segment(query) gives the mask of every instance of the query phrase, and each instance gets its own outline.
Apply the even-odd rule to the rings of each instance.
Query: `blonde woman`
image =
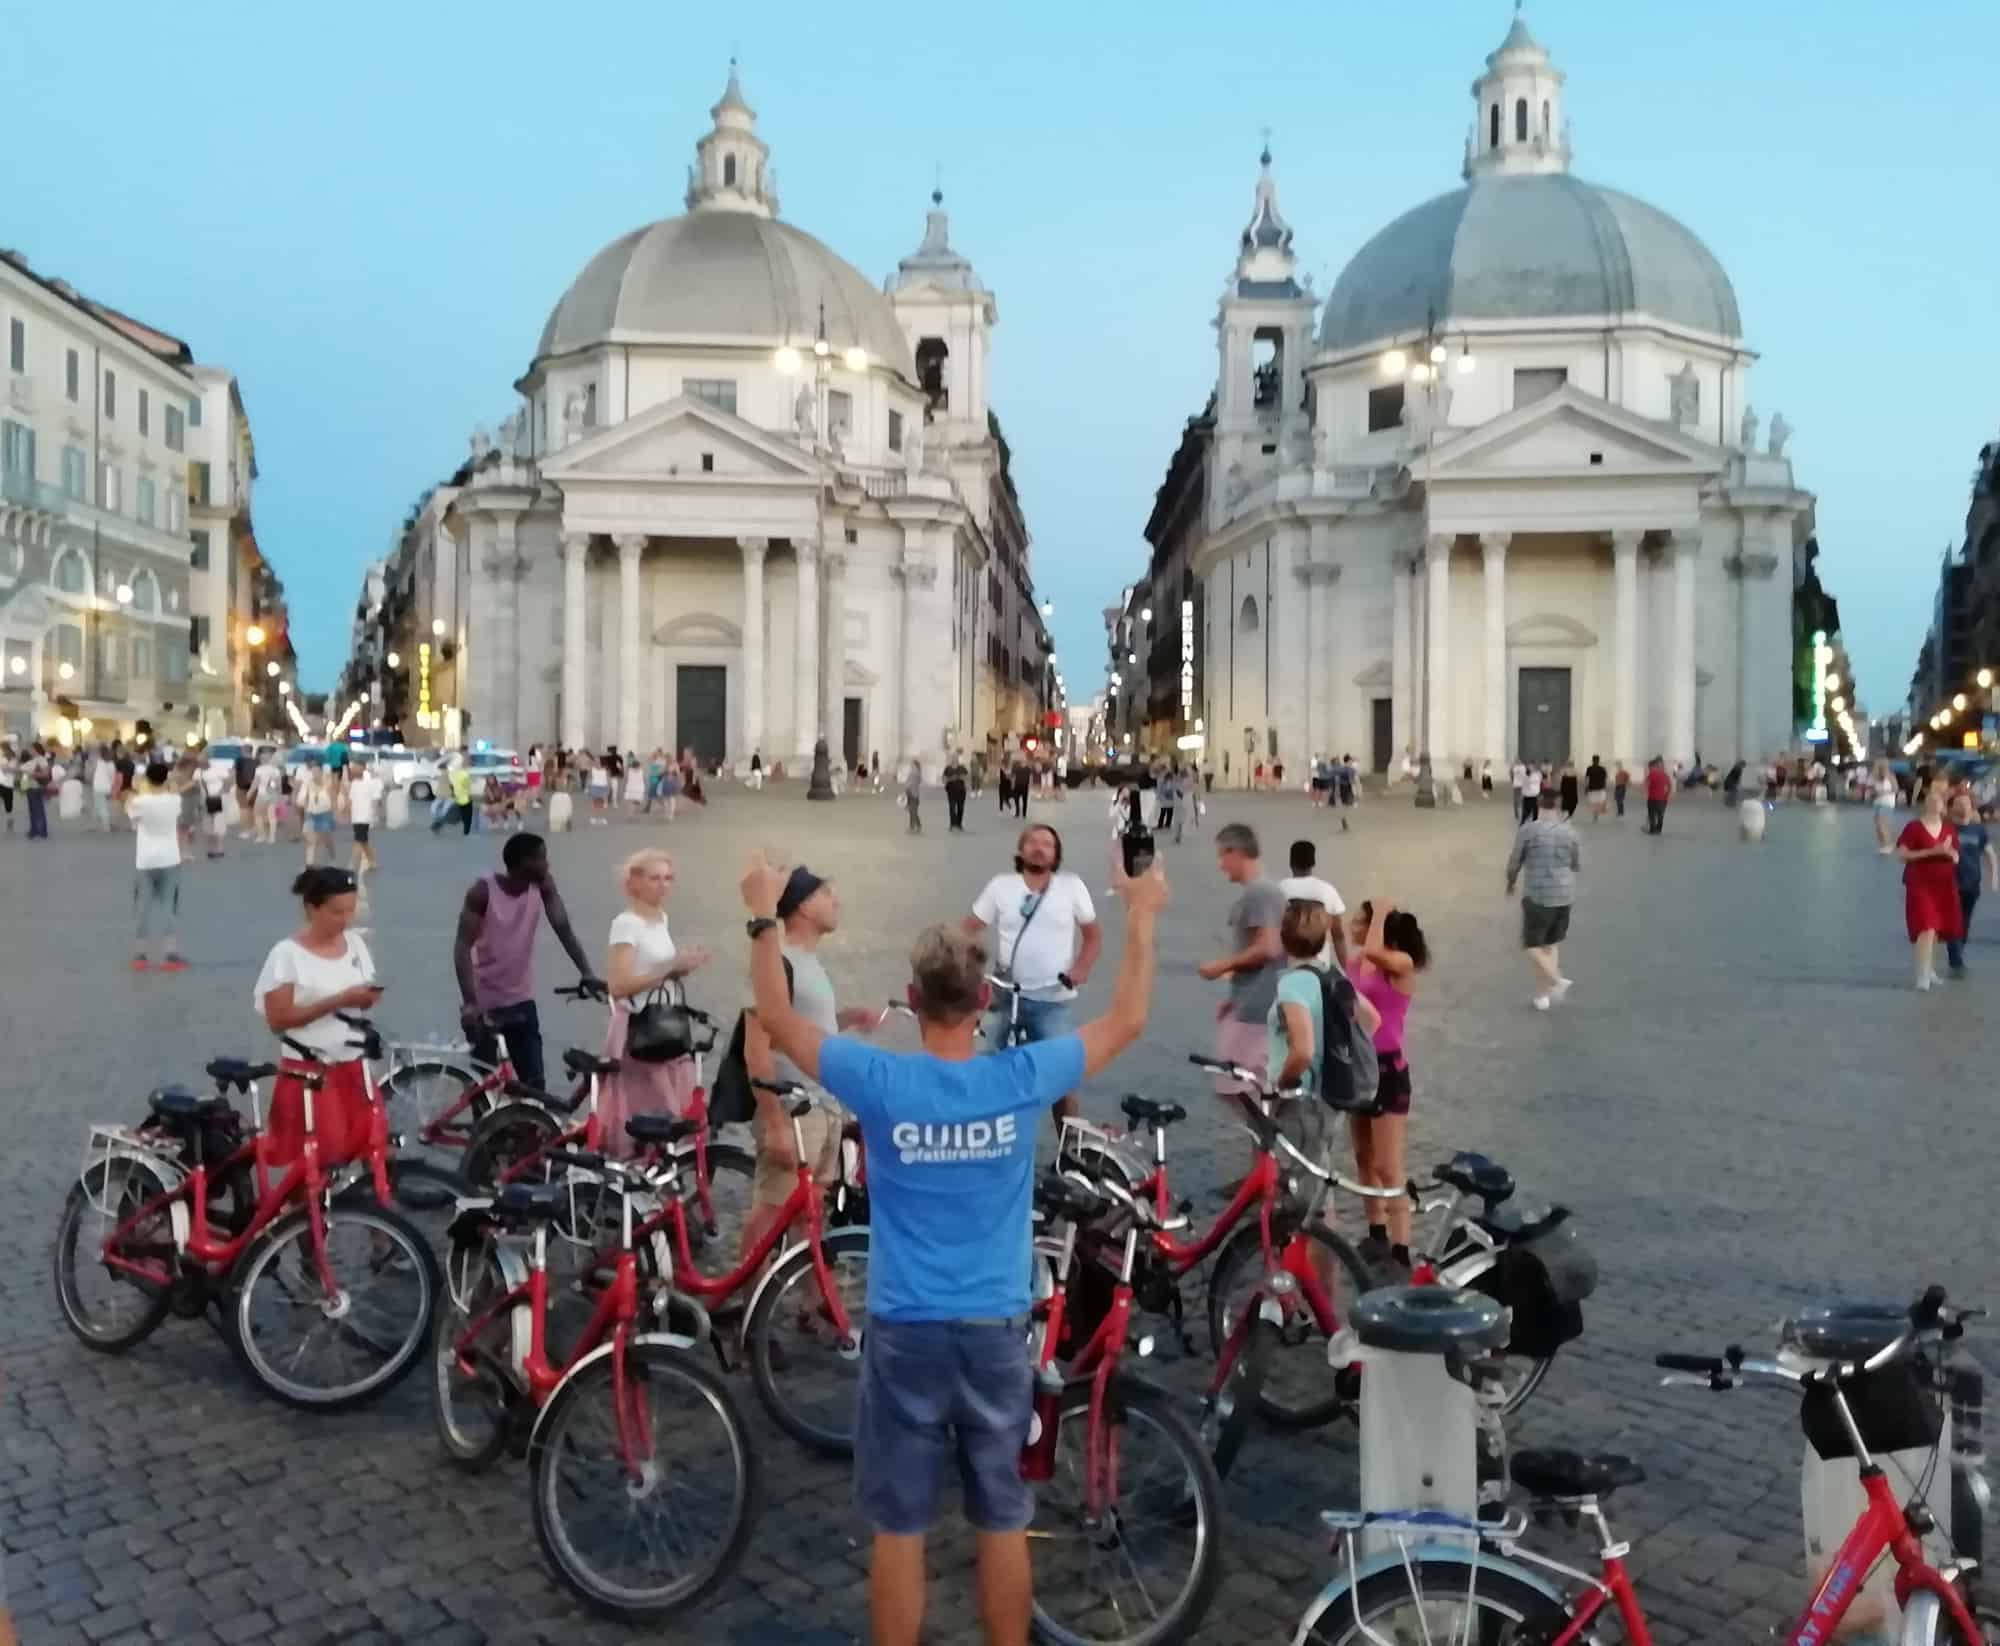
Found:
[[[675,880],[672,856],[662,849],[648,848],[631,855],[619,872],[627,907],[611,922],[606,972],[611,1012],[603,1056],[622,1059],[619,1073],[602,1084],[599,1103],[606,1149],[618,1154],[631,1151],[624,1125],[631,1114],[645,1113],[684,1114],[699,1080],[698,1060],[689,1057],[661,1064],[623,1058],[629,1018],[663,985],[676,985],[667,992],[678,996],[680,983],[709,960],[708,951],[697,944],[679,949],[671,936],[665,907]]]

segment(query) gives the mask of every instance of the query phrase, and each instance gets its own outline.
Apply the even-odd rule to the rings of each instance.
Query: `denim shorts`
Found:
[[[1022,1044],[1033,1044],[1060,1038],[1072,1032],[1070,1004],[1067,1000],[1040,1000],[1023,994],[1019,1001],[1019,1024]],[[989,1050],[1003,1050],[1009,1043],[1010,1001],[1006,991],[995,989],[995,1003],[989,1012],[985,1025],[986,1043]]]
[[[923,1534],[935,1524],[937,1497],[948,1461],[956,1467],[967,1520],[979,1532],[1010,1532],[1024,1529],[1032,1519],[1035,1500],[1018,1467],[1033,1411],[1033,1374],[1024,1322],[898,1322],[870,1320],[864,1344],[856,1423],[854,1489],[857,1509],[875,1531],[895,1535]]]

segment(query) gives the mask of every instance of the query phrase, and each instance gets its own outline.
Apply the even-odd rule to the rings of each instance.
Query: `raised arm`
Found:
[[[1118,972],[1108,1010],[1079,1030],[1084,1049],[1087,1077],[1097,1074],[1133,1043],[1144,1029],[1154,977],[1156,923],[1169,898],[1162,860],[1156,859],[1148,872],[1135,879],[1125,875],[1121,853],[1114,849],[1112,868],[1113,889],[1126,905],[1127,916]]]
[[[1391,978],[1404,979],[1416,970],[1411,957],[1387,946],[1385,938],[1386,920],[1395,909],[1394,903],[1385,899],[1376,899],[1373,904],[1371,925],[1363,950],[1363,959]]]
[[[785,977],[781,930],[776,923],[776,908],[785,883],[785,872],[768,864],[761,852],[753,853],[739,886],[745,906],[753,918],[771,922],[751,944],[750,973],[757,1024],[771,1046],[814,1082],[819,1079],[819,1054],[825,1033],[794,1009]],[[748,1059],[749,1030],[746,1026],[746,1063]]]

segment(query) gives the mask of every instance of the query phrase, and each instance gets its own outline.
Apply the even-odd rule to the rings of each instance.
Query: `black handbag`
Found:
[[[676,984],[662,981],[638,1009],[632,1012],[627,1025],[624,1055],[643,1063],[663,1063],[690,1056],[694,1053],[693,1023]]]
[[[745,1051],[747,1012],[739,1014],[723,1056],[717,1067],[708,1091],[708,1111],[712,1127],[749,1122],[756,1114],[755,1092],[751,1086]],[[792,963],[786,957],[783,961],[788,999],[794,996],[794,977]]]

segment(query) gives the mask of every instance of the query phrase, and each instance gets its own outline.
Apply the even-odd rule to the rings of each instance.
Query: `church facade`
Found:
[[[1218,381],[1205,432],[1205,515],[1186,557],[1190,588],[1143,592],[1148,615],[1198,622],[1202,676],[1177,731],[1201,733],[1220,782],[1242,782],[1257,765],[1347,754],[1376,771],[1423,753],[1455,771],[1461,762],[1759,759],[1792,744],[1793,567],[1811,526],[1811,497],[1795,485],[1782,416],[1764,426],[1749,400],[1750,352],[1728,275],[1693,233],[1654,207],[1571,175],[1561,73],[1519,17],[1477,82],[1460,188],[1415,207],[1361,246],[1322,302],[1299,271],[1267,151],[1237,263],[1218,306]]]
[[[424,702],[442,728],[501,747],[684,748],[741,768],[754,753],[798,772],[824,737],[834,758],[941,761],[1039,724],[1054,677],[1047,636],[1031,593],[1027,537],[986,393],[996,302],[951,243],[938,195],[922,243],[880,290],[818,240],[781,219],[771,158],[733,70],[688,174],[685,213],[625,234],[593,257],[552,311],[498,439],[475,434],[471,461],[412,517],[423,544],[406,653],[422,652]]]

